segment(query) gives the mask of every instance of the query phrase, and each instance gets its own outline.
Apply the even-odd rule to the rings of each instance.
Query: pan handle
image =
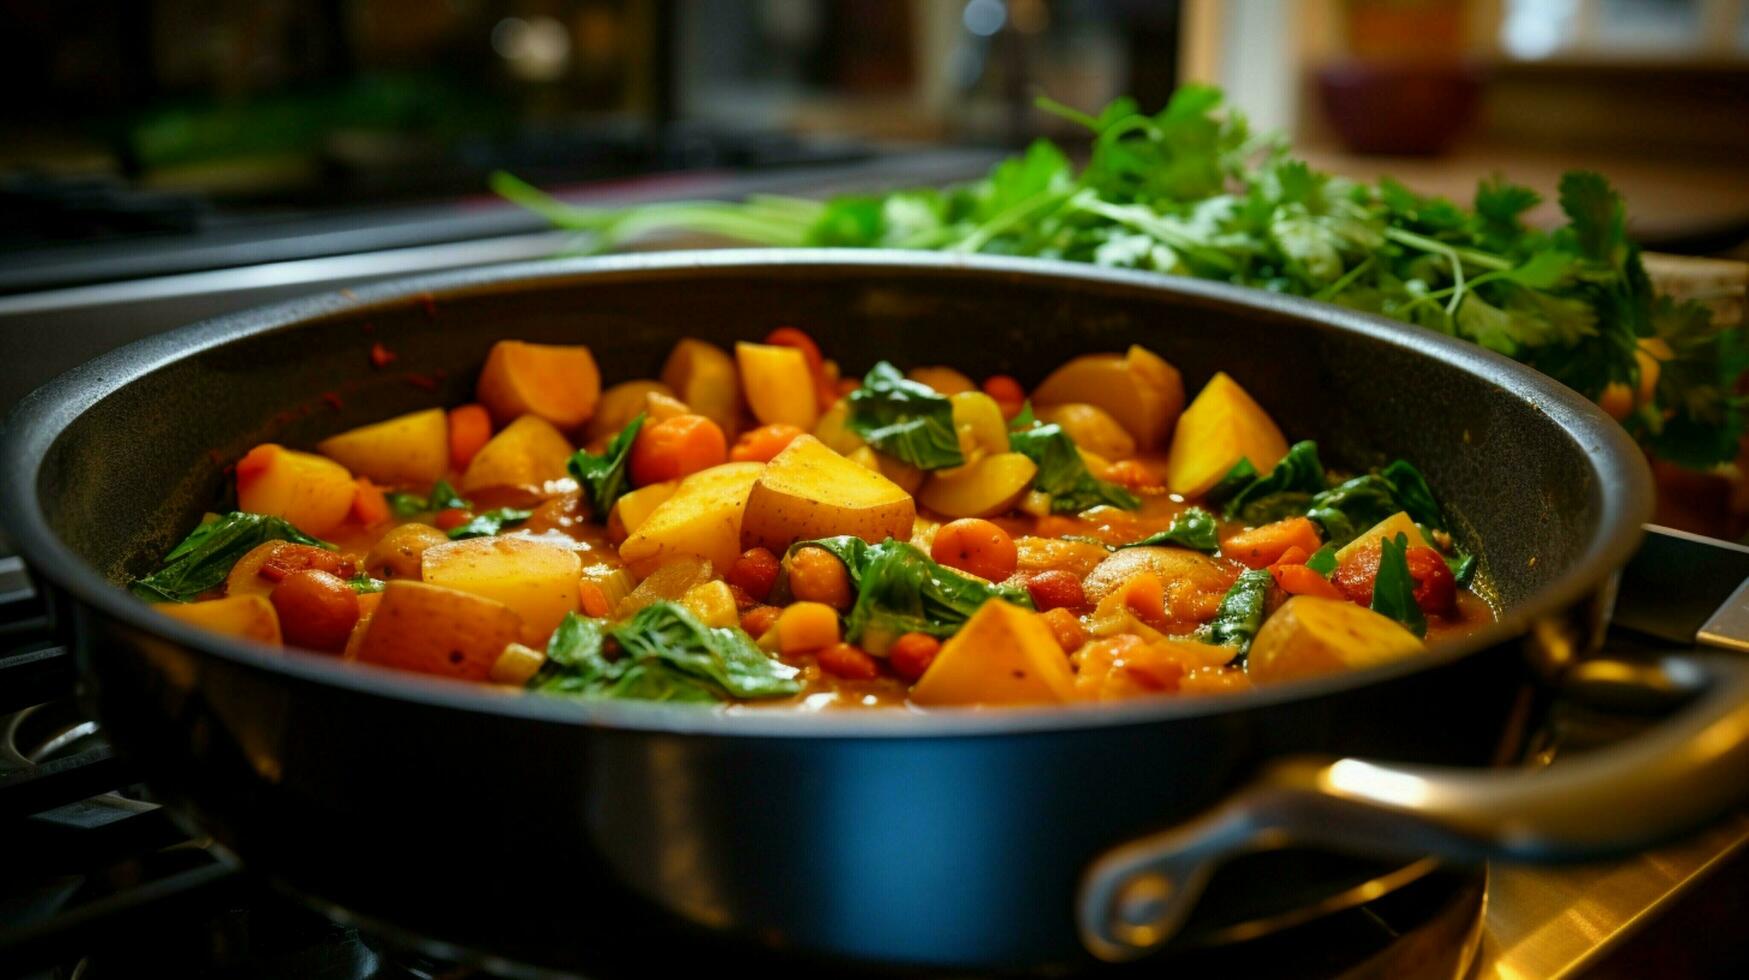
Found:
[[[1663,690],[1699,692],[1680,712],[1632,740],[1563,760],[1547,769],[1490,770],[1403,765],[1354,758],[1292,757],[1269,764],[1251,785],[1190,822],[1109,850],[1095,860],[1083,877],[1076,908],[1083,944],[1098,958],[1112,962],[1134,959],[1166,943],[1181,927],[1217,866],[1232,856],[1296,844],[1379,857],[1437,856],[1466,862],[1494,858],[1524,861],[1583,860],[1625,854],[1702,826],[1741,801],[1749,784],[1749,660],[1718,654],[1684,654],[1664,658],[1650,667],[1591,660],[1581,666],[1592,677],[1632,678]]]

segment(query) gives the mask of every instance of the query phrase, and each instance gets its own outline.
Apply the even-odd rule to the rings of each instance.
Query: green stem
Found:
[[[1068,196],[1068,191],[1046,189],[1038,192],[1008,207],[977,227],[972,232],[950,246],[946,250],[958,252],[978,252],[996,237],[1045,206],[1058,204]]]

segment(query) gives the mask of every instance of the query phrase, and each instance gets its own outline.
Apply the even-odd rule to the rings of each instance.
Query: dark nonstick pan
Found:
[[[1435,334],[1320,304],[1199,282],[1039,262],[873,253],[743,251],[560,262],[470,272],[316,298],[191,326],[106,355],[37,392],[18,407],[4,430],[0,499],[7,525],[71,633],[95,708],[158,793],[263,874],[326,908],[441,947],[514,962],[587,969],[593,958],[630,948],[655,958],[675,924],[794,951],[885,963],[1020,967],[1130,958],[1162,944],[1198,942],[1331,902],[1422,857],[1577,858],[1631,850],[1709,820],[1749,787],[1749,692],[1740,666],[1696,656],[1630,674],[1583,662],[1651,500],[1643,459],[1617,426],[1572,393],[1504,359]],[[1357,469],[1402,455],[1418,464],[1483,556],[1481,582],[1504,611],[1498,626],[1408,663],[1222,697],[977,713],[741,713],[526,697],[228,642],[159,617],[116,586],[152,563],[227,492],[224,464],[263,439],[295,444],[402,411],[465,401],[488,346],[499,338],[591,344],[607,378],[648,376],[682,335],[726,343],[787,323],[806,327],[852,371],[884,358],[1037,379],[1068,356],[1143,342],[1176,363],[1193,389],[1219,368],[1234,374],[1296,438],[1317,438],[1327,458]],[[1539,773],[1487,768],[1522,757],[1551,687],[1576,671],[1693,695],[1649,736]],[[374,367],[374,343],[399,357]]]

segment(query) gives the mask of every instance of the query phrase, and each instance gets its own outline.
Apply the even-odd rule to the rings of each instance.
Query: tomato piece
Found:
[[[1035,574],[1027,580],[1026,587],[1040,613],[1056,608],[1076,609],[1085,605],[1085,595],[1081,581],[1071,573],[1060,569],[1054,569]]]
[[[732,587],[740,589],[757,602],[764,602],[769,596],[781,569],[781,563],[771,551],[760,546],[747,550],[736,560],[725,575],[726,582]]]
[[[824,672],[849,680],[872,680],[879,676],[880,671],[878,663],[871,655],[852,645],[845,643],[837,643],[819,650],[816,661]]]
[[[898,637],[887,650],[887,660],[894,672],[905,681],[914,682],[922,677],[940,651],[941,641],[935,637],[921,632],[908,632]]]

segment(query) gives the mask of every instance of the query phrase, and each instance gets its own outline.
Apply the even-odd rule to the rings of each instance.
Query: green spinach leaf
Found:
[[[580,449],[568,462],[567,469],[578,481],[590,505],[593,516],[599,521],[606,521],[614,503],[629,489],[627,469],[630,451],[646,417],[646,413],[640,413],[605,446],[601,456]]]
[[[859,643],[871,653],[880,654],[903,632],[920,632],[944,638],[952,635],[984,602],[995,599],[1032,609],[1031,596],[1022,588],[990,584],[937,564],[913,545],[890,538],[875,546],[849,535],[796,543],[789,552],[808,547],[823,549],[843,561],[857,591],[856,601],[846,617],[845,639]]]
[[[506,528],[521,524],[532,516],[532,510],[516,508],[504,507],[479,513],[465,523],[449,530],[448,535],[451,540],[455,540],[496,535]]]
[[[908,379],[889,362],[881,361],[866,374],[861,386],[849,395],[848,428],[876,448],[922,469],[931,470],[959,466],[965,462],[953,420],[951,401],[927,386]]]
[[[627,622],[611,630],[601,621],[568,613],[548,643],[547,661],[528,684],[533,690],[585,698],[701,702],[722,700],[731,697],[764,698],[789,696],[800,690],[796,669],[765,655],[745,633],[735,628],[714,628],[703,625],[688,611],[674,603],[660,602],[644,607]],[[618,657],[607,656],[608,638],[620,647]]]
[[[1136,541],[1120,545],[1119,549],[1144,546],[1175,545],[1211,554],[1219,551],[1218,530],[1216,520],[1212,514],[1202,508],[1192,506],[1175,516],[1167,528]]]
[[[356,593],[363,594],[381,593],[384,589],[386,584],[383,580],[376,579],[361,571],[348,580],[348,583]]]
[[[1427,625],[1425,617],[1414,597],[1415,580],[1410,575],[1406,559],[1408,543],[1406,534],[1399,533],[1395,538],[1382,540],[1380,544],[1380,556],[1371,605],[1372,609],[1400,623],[1418,636],[1425,636]]]
[[[1337,549],[1333,544],[1326,543],[1323,547],[1309,557],[1305,564],[1309,568],[1326,578],[1334,572],[1338,564],[1335,556]]]
[[[279,517],[242,512],[232,512],[198,527],[166,555],[161,568],[133,583],[132,590],[135,595],[148,601],[190,602],[224,582],[232,567],[244,554],[264,543],[277,540],[320,547],[332,550],[334,546],[304,534],[289,522]]]
[[[1225,594],[1213,619],[1198,628],[1194,635],[1198,641],[1234,648],[1236,652],[1228,665],[1241,666],[1247,658],[1250,645],[1263,621],[1267,598],[1274,579],[1266,569],[1251,569],[1241,574]]]
[[[1032,488],[1050,495],[1052,513],[1078,513],[1096,506],[1107,505],[1127,510],[1136,510],[1142,505],[1140,499],[1123,488],[1093,477],[1072,440],[1058,424],[1052,423],[1010,433],[1010,450],[1024,454],[1038,465]]]
[[[1303,441],[1295,444],[1267,475],[1255,479],[1238,489],[1225,503],[1225,516],[1230,520],[1238,520],[1250,525],[1260,525],[1305,513],[1314,495],[1324,490],[1327,484],[1315,441]]]

